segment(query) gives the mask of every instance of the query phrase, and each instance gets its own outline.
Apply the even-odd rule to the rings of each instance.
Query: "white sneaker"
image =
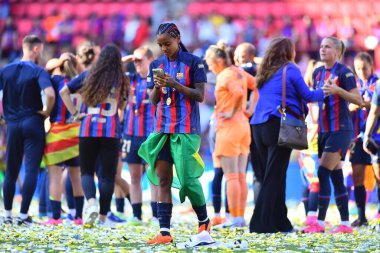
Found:
[[[227,220],[227,221],[219,225],[213,226],[213,229],[217,230],[220,229],[233,228],[238,227],[238,224],[234,222],[230,219]]]
[[[105,221],[102,221],[98,219],[96,222],[96,226],[99,227],[103,227],[112,229],[116,229],[117,226],[116,223],[111,220],[107,218],[106,217]]]
[[[177,247],[184,248],[190,248],[204,246],[211,245],[215,243],[210,234],[210,233],[204,230],[200,233],[196,235],[191,236],[191,237],[188,242],[181,244],[177,244]]]
[[[87,227],[93,227],[96,220],[98,216],[99,212],[98,206],[95,204],[88,206],[85,212],[86,214],[86,218],[84,222],[84,226]]]

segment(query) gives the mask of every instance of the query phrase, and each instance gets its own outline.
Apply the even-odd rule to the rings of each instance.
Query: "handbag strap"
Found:
[[[296,113],[291,109],[286,107],[286,80],[287,68],[288,64],[286,64],[283,69],[282,80],[282,112],[284,115],[286,111],[291,115],[297,118],[297,119],[304,120],[305,118],[305,111],[303,103],[301,99],[301,105],[302,115],[300,115]]]

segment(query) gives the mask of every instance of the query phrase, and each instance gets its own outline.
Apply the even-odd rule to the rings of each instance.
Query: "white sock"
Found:
[[[227,219],[230,218],[230,213],[225,213],[225,215]]]
[[[350,227],[351,225],[349,221],[342,221],[341,224],[345,226]]]
[[[76,216],[76,209],[69,209],[69,212],[73,218],[74,217]]]
[[[214,217],[220,217],[220,213],[214,213]]]
[[[22,220],[24,220],[28,218],[28,214],[26,214],[20,213],[19,216]]]
[[[109,211],[107,212],[107,216],[111,215],[112,213],[113,212]]]
[[[325,227],[325,221],[321,220],[317,220],[318,224],[323,227]]]
[[[5,217],[7,218],[11,218],[12,216],[12,210],[5,210]]]
[[[308,217],[312,216],[313,217],[317,216],[317,212],[315,211],[308,211],[307,215]]]

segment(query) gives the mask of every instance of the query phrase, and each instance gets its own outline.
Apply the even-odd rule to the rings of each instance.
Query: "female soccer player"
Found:
[[[79,141],[80,163],[83,189],[89,205],[87,211],[88,216],[84,224],[92,227],[99,213],[99,220],[100,224],[104,224],[106,220],[106,215],[110,209],[110,205],[114,189],[115,178],[118,162],[119,145],[121,136],[121,131],[118,110],[124,110],[127,98],[127,82],[123,72],[120,52],[116,46],[112,45],[106,45],[102,50],[96,63],[88,72],[84,72],[73,80],[59,92],[68,110],[73,116],[75,120],[81,120],[80,137]],[[100,200],[100,212],[96,204],[96,193],[94,180],[95,166],[98,157],[99,157],[101,166],[101,173]],[[69,94],[75,92],[80,89],[83,101],[86,106],[86,113],[80,113],[75,107],[70,99]]]
[[[146,162],[138,155],[138,151],[141,145],[147,138],[153,129],[153,120],[156,107],[150,103],[149,94],[151,90],[147,89],[147,79],[150,63],[154,60],[152,51],[146,47],[140,47],[134,51],[133,55],[127,56],[122,59],[127,62],[133,61],[136,69],[137,74],[129,74],[131,95],[130,94],[124,116],[122,161],[127,162],[131,177],[131,184],[130,191],[131,203],[133,211],[133,218],[126,224],[133,225],[142,225],[142,191],[141,180]],[[157,186],[151,184],[151,205],[153,218],[157,219]]]
[[[67,110],[62,100],[58,94],[59,90],[63,88],[69,81],[77,75],[75,68],[77,63],[74,55],[67,53],[63,53],[59,59],[52,59],[47,63],[46,68],[51,74],[52,83],[57,96],[54,107],[50,116],[51,127],[46,137],[45,151],[44,156],[44,163],[48,166],[49,178],[49,189],[50,201],[53,217],[43,224],[48,225],[57,225],[62,223],[61,217],[61,188],[62,168],[69,167],[70,178],[72,182],[76,214],[74,218],[74,224],[82,225],[82,214],[84,199],[80,177],[79,162],[79,150],[78,146],[79,142],[79,131],[80,123],[76,122],[72,123],[70,121],[72,116]],[[76,99],[76,109],[80,110],[82,100],[77,95],[73,97]]]
[[[351,224],[353,227],[369,225],[365,214],[365,210],[367,195],[364,185],[364,174],[366,165],[372,163],[377,181],[378,185],[380,185],[379,176],[379,158],[374,156],[372,162],[370,155],[363,150],[363,134],[365,130],[369,110],[371,106],[371,100],[374,94],[377,83],[379,79],[373,72],[373,61],[371,56],[368,53],[362,52],[355,55],[354,64],[355,72],[358,78],[357,81],[357,85],[363,100],[363,106],[361,107],[354,104],[350,104],[350,110],[353,114],[355,146],[350,160],[352,165],[352,174],[355,188],[354,190],[356,205],[358,209],[358,218]],[[375,130],[372,134],[372,139],[379,143],[380,140],[380,136],[377,130],[380,126],[378,121],[375,126]]]
[[[172,210],[171,186],[180,188],[180,199],[182,203],[188,197],[197,215],[199,224],[198,234],[190,239],[189,246],[212,243],[213,241],[209,233],[211,224],[207,214],[206,205],[202,187],[198,179],[203,174],[204,164],[198,153],[200,145],[200,119],[198,103],[204,100],[204,86],[207,81],[203,63],[199,58],[189,53],[181,42],[180,32],[174,23],[165,23],[160,25],[157,31],[157,43],[164,55],[152,62],[150,66],[148,80],[148,87],[152,88],[151,99],[152,103],[157,106],[154,123],[154,131],[140,147],[139,154],[149,165],[147,173],[148,177],[152,183],[159,186],[158,193],[158,213],[160,232],[156,237],[146,243],[151,244],[163,244],[172,242],[172,237],[170,233],[170,222]],[[173,179],[173,164],[175,165],[177,177]]]
[[[218,42],[218,46],[212,45],[206,52],[206,61],[209,68],[217,77],[215,93],[216,101],[216,140],[214,153],[216,157],[220,158],[221,166],[226,177],[227,185],[227,192],[230,215],[229,221],[223,224],[223,227],[228,227],[235,226],[240,227],[246,225],[244,215],[248,192],[248,186],[246,182],[246,168],[249,151],[249,147],[251,139],[250,134],[250,127],[248,118],[244,113],[246,108],[247,94],[247,88],[253,90],[258,94],[254,87],[255,81],[254,77],[242,70],[232,65],[226,51],[226,45]]]
[[[324,66],[316,69],[313,74],[314,88],[323,88],[324,92],[329,96],[319,103],[319,120],[318,149],[320,160],[320,164],[318,170],[318,176],[320,185],[318,209],[318,220],[304,229],[303,232],[310,233],[319,233],[325,231],[324,223],[331,196],[330,177],[334,187],[334,192],[335,198],[341,217],[341,225],[331,232],[336,233],[352,233],[352,228],[349,222],[348,203],[347,191],[344,182],[341,162],[345,157],[351,141],[353,129],[352,122],[348,109],[347,102],[353,103],[357,105],[362,105],[362,99],[357,88],[354,74],[344,65],[338,62],[344,54],[345,48],[343,42],[334,37],[327,37],[322,40],[320,47],[320,59],[324,62]]]

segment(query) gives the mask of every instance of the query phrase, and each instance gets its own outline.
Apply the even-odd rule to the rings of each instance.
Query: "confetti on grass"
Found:
[[[176,244],[187,241],[191,235],[195,234],[197,229],[196,218],[193,213],[183,213],[174,211],[172,233],[174,240],[173,244],[153,246],[148,246],[145,242],[156,235],[158,226],[147,223],[137,227],[130,227],[121,225],[114,229],[104,227],[98,228],[85,228],[72,225],[66,220],[63,225],[52,227],[46,227],[39,225],[27,227],[0,225],[0,252],[107,252],[111,253],[122,252],[144,253],[157,252],[376,252],[380,252],[380,231],[372,228],[379,224],[373,222],[371,227],[356,229],[354,234],[304,234],[298,233],[280,234],[252,234],[248,232],[248,228],[242,229],[236,229],[216,230],[212,231],[212,236],[217,243],[211,246],[185,250],[176,248]],[[295,217],[294,210],[290,210],[289,215],[297,230],[301,230],[301,221]],[[333,221],[339,220],[337,213],[330,212],[329,219]],[[330,229],[337,224],[333,223]]]

